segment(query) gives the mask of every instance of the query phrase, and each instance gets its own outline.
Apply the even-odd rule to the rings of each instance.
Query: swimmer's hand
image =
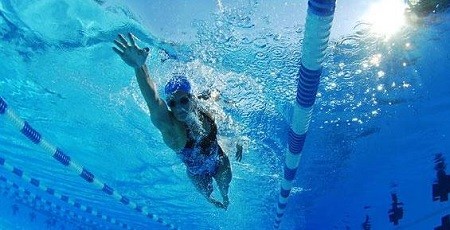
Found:
[[[129,36],[130,43],[124,38],[122,34],[119,34],[117,39],[113,41],[117,47],[113,47],[113,49],[121,58],[126,64],[134,68],[135,69],[139,68],[145,64],[147,57],[149,54],[149,48],[139,48],[136,44],[136,40],[135,42],[136,37],[131,33],[128,33],[128,38]]]
[[[198,95],[197,96],[198,99],[207,100],[212,99],[212,101],[218,101],[220,98],[220,91],[219,91],[216,89],[211,89],[213,90],[208,89],[204,91],[203,91]]]
[[[238,162],[240,162],[242,160],[242,156],[243,148],[241,144],[237,143],[236,146],[236,153],[235,157]]]

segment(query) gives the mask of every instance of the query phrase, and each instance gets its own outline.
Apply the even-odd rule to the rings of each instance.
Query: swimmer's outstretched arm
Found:
[[[128,35],[130,42],[127,41],[122,34],[119,34],[117,39],[113,41],[117,47],[113,47],[113,49],[121,58],[124,62],[135,70],[136,78],[143,96],[150,111],[151,119],[153,123],[159,130],[163,132],[168,129],[170,129],[172,125],[171,116],[169,116],[169,111],[165,102],[159,95],[154,81],[150,76],[149,71],[145,63],[148,55],[149,55],[149,48],[139,48],[136,43],[136,37],[130,33]]]

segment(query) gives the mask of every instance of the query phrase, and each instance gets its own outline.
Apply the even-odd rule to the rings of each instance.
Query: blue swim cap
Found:
[[[168,81],[165,87],[165,93],[166,97],[167,97],[178,91],[181,91],[186,93],[191,94],[191,85],[187,78],[183,75],[175,75]]]

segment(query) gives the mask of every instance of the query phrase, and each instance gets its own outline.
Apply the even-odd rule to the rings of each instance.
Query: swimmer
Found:
[[[190,82],[185,75],[174,75],[168,82],[165,87],[165,101],[159,95],[154,81],[149,74],[149,71],[145,63],[149,52],[149,48],[139,48],[136,43],[136,37],[130,33],[128,35],[128,41],[120,33],[114,42],[117,47],[112,48],[121,58],[124,62],[135,70],[136,78],[143,96],[149,109],[152,123],[161,133],[165,144],[174,151],[175,151],[187,168],[187,175],[200,193],[211,203],[220,208],[227,209],[230,202],[228,195],[229,185],[232,179],[232,175],[229,158],[222,149],[217,140],[217,126],[212,116],[197,105],[196,97],[193,95]],[[213,178],[216,182],[220,193],[222,197],[222,202],[218,201],[211,195],[213,191]],[[242,145],[236,144],[237,149],[236,154],[236,159],[241,162],[242,156]]]

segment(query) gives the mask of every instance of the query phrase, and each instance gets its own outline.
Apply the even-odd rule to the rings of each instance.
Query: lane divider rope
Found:
[[[302,55],[300,68],[298,74],[298,81],[296,99],[293,111],[292,121],[288,133],[288,148],[286,152],[284,167],[284,176],[282,181],[276,209],[277,209],[275,220],[273,228],[278,229],[285,211],[298,167],[312,115],[313,107],[318,89],[323,68],[323,61],[325,57],[325,52],[328,45],[329,37],[335,10],[336,0],[309,0],[305,26],[304,37],[302,47]]]
[[[81,177],[87,182],[96,188],[102,191],[106,194],[114,198],[122,204],[143,215],[147,218],[171,229],[178,229],[175,225],[167,222],[157,215],[148,212],[146,206],[141,206],[130,200],[127,197],[120,194],[114,189],[105,183],[96,178],[95,175],[75,161],[68,155],[63,152],[63,150],[51,144],[36,130],[26,121],[22,119],[10,108],[5,100],[0,95],[0,117],[4,117],[16,128],[32,142],[40,146],[56,160]]]

